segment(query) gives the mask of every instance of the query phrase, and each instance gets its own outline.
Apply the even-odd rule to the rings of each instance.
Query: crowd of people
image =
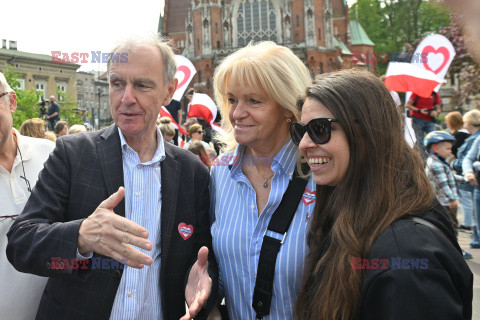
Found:
[[[108,65],[110,107],[114,123],[107,128],[86,134],[71,134],[74,128],[56,119],[54,106],[48,120],[58,138],[55,145],[45,139],[45,123],[37,118],[23,124],[20,132],[12,128],[12,115],[16,106],[16,95],[0,73],[0,187],[2,191],[0,258],[0,313],[7,312],[10,318],[71,319],[470,319],[472,315],[473,275],[465,261],[456,237],[455,212],[458,197],[467,212],[460,227],[471,227],[480,210],[480,195],[475,168],[480,154],[480,111],[475,110],[463,115],[464,127],[471,134],[458,146],[455,162],[451,149],[460,130],[453,117],[447,117],[453,133],[429,131],[423,144],[429,155],[425,164],[417,147],[412,149],[402,137],[402,119],[398,106],[380,79],[369,72],[355,69],[322,74],[313,79],[308,69],[289,48],[268,41],[249,45],[227,56],[215,70],[213,85],[226,136],[214,135],[206,119],[185,119],[190,139],[183,148],[175,146],[177,133],[169,118],[158,118],[162,106],[170,105],[177,86],[174,53],[167,43],[156,37],[124,41],[111,52],[128,52],[128,62],[111,61]],[[422,104],[414,98],[405,107],[423,115]],[[472,249],[479,239],[476,225]]]

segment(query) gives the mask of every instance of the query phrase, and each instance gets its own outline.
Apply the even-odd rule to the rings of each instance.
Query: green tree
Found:
[[[81,117],[78,109],[78,105],[75,98],[71,94],[61,91],[59,88],[57,91],[57,97],[59,98],[57,102],[60,107],[60,119],[68,122],[69,126],[76,124],[82,124]]]
[[[34,118],[41,118],[40,109],[41,107],[39,102],[43,93],[41,91],[37,92],[33,89],[27,91],[19,89],[20,83],[17,79],[21,76],[15,72],[15,68],[9,64],[7,70],[4,73],[7,82],[16,93],[17,97],[17,107],[13,115],[13,126],[17,129],[19,129],[22,123],[26,120]],[[67,121],[70,125],[77,124],[81,124],[81,117],[78,112],[76,99],[69,94],[65,93],[58,89],[57,94],[59,98],[60,112],[60,119]],[[44,106],[48,109],[48,103]]]
[[[404,51],[404,43],[411,43],[416,39],[438,31],[450,23],[448,10],[436,3],[428,0],[358,0],[352,7],[350,11],[350,19],[358,19],[360,23],[370,38],[375,44],[375,51],[378,57],[387,52],[390,60],[393,56],[398,56],[397,52]],[[384,73],[388,61],[380,61],[378,68],[380,73]]]
[[[11,65],[7,65],[7,69],[4,73],[6,79],[11,88],[16,92],[17,100],[17,107],[15,111],[12,116],[13,118],[13,126],[17,129],[19,129],[22,123],[26,120],[40,116],[40,107],[38,104],[40,98],[41,92],[37,92],[33,89],[28,91],[19,89],[20,83],[17,79],[21,76],[15,72],[15,68]]]

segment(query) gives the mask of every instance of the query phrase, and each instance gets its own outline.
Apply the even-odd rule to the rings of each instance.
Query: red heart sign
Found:
[[[437,54],[442,54],[444,58],[443,62],[440,66],[440,67],[434,70],[431,69],[428,63],[428,62],[427,58],[426,60],[423,64],[426,70],[428,70],[434,72],[435,74],[439,74],[443,69],[448,62],[450,57],[450,53],[446,47],[439,47],[438,49],[434,49],[432,46],[428,45],[423,50],[421,56],[424,57],[428,57],[429,52],[430,53]]]
[[[180,83],[178,84],[177,89],[177,90],[183,86],[188,80],[189,79],[191,74],[191,70],[186,66],[184,65],[182,65],[177,68],[177,72],[181,72],[184,73],[184,77]]]
[[[306,205],[308,205],[314,202],[315,202],[316,191],[311,191],[307,188],[306,188],[302,197],[302,202]]]
[[[178,230],[181,237],[185,240],[186,240],[192,236],[194,229],[192,225],[187,225],[183,222],[178,225]]]

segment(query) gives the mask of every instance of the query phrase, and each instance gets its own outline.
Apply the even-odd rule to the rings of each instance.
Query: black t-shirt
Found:
[[[164,107],[169,111],[172,116],[172,117],[178,124],[179,119],[178,118],[178,111],[181,110],[181,106],[180,102],[176,100],[172,100],[169,105],[168,105]]]
[[[58,113],[55,117],[48,119],[52,121],[57,120],[59,120],[59,105],[57,103],[53,103],[49,106],[47,115],[49,116],[55,113],[56,112]]]

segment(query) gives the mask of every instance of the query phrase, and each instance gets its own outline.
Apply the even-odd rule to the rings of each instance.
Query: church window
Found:
[[[260,41],[270,40],[275,41],[277,40],[277,13],[272,2],[273,1],[257,0],[243,0],[239,5],[237,20],[237,32],[238,46],[242,47],[247,45],[252,40],[257,42]]]

